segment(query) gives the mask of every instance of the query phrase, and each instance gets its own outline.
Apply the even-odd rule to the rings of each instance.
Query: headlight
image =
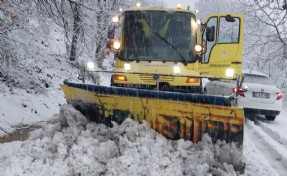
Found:
[[[174,74],[180,74],[180,67],[178,66],[174,66],[173,68]]]
[[[196,45],[195,48],[194,48],[197,53],[203,52],[204,51],[204,47],[201,45]]]
[[[114,23],[118,23],[119,21],[119,16],[114,16],[112,19],[113,24]]]
[[[226,69],[226,77],[233,77],[234,75],[234,70],[232,69]]]
[[[87,63],[87,69],[90,70],[94,70],[95,69],[95,65],[94,62],[90,61],[88,62]]]
[[[124,65],[124,69],[127,71],[130,71],[131,69],[131,65],[129,63],[125,63]]]
[[[114,41],[112,47],[113,45],[113,48],[117,50],[120,49],[121,46],[120,41],[116,41],[118,40]]]

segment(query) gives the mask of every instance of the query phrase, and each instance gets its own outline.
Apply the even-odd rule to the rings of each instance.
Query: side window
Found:
[[[239,41],[239,36],[240,24],[240,20],[239,18],[235,18],[229,17],[229,19],[226,18],[228,17],[220,17],[219,28],[219,32],[218,43],[223,44],[238,43]]]
[[[203,40],[202,40],[205,47],[206,51],[202,56],[202,60],[201,63],[208,63],[209,61],[211,51],[213,47],[216,43],[217,33],[217,23],[218,19],[217,17],[213,17],[209,19],[206,25],[203,35]]]

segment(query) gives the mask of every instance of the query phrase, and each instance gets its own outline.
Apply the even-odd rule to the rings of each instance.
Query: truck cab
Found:
[[[230,78],[235,78],[234,73],[240,73],[242,56],[242,52],[238,51],[242,46],[241,40],[238,40],[239,47],[231,47],[236,44],[223,43],[224,45],[217,47],[219,41],[218,36],[220,36],[219,29],[219,21],[208,21],[204,28],[199,29],[196,17],[192,11],[180,9],[147,8],[137,7],[124,10],[117,18],[113,34],[111,37],[111,47],[115,52],[115,68],[114,73],[111,78],[111,86],[126,87],[149,89],[156,89],[164,91],[185,92],[193,92],[200,93],[202,89],[201,77],[205,76],[220,77],[225,77],[226,69],[234,69]],[[240,31],[237,37],[242,37],[241,23],[236,31]],[[233,61],[236,56],[236,68],[232,65],[226,62]],[[226,53],[223,60],[221,53]],[[199,40],[198,37],[198,31],[200,31]],[[221,15],[215,16],[220,19]],[[215,15],[208,18],[213,19]]]

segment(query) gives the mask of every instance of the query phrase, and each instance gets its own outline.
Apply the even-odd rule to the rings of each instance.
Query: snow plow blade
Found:
[[[204,134],[207,132],[214,142],[219,139],[228,142],[234,142],[237,146],[241,147],[243,142],[244,113],[242,108],[232,107],[230,102],[227,97],[205,95],[197,94],[183,93],[167,92],[126,88],[98,86],[98,85],[79,83],[65,81],[60,87],[63,89],[67,102],[83,113],[90,120],[102,123],[111,126],[113,121],[120,123],[124,121],[127,117],[140,122],[144,120],[148,122],[152,128],[169,139],[181,139],[190,140],[195,143],[201,140]]]

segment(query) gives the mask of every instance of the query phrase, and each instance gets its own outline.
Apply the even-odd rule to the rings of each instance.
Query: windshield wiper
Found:
[[[176,51],[176,52],[180,57],[185,65],[187,64],[186,61],[185,57],[180,53],[182,52],[179,52],[177,48],[172,44],[168,41],[167,40],[166,38],[162,37],[159,33],[152,30],[151,30],[153,34],[154,34],[167,44],[175,51]]]

